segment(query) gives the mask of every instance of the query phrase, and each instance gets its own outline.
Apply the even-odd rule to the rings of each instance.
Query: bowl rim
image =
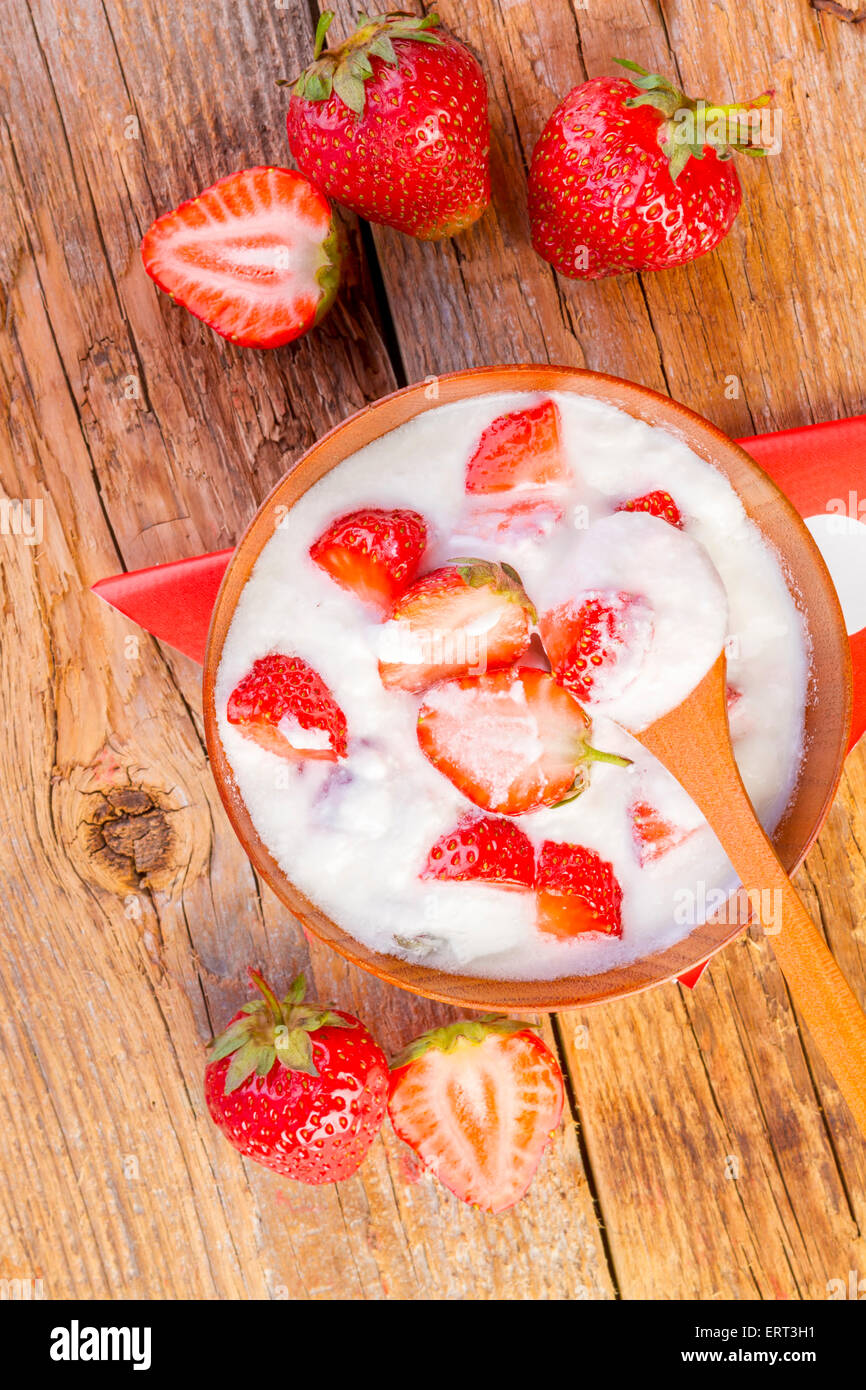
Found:
[[[403,387],[361,407],[331,428],[300,455],[262,501],[242,535],[227,566],[212,611],[205,654],[202,689],[205,737],[212,773],[232,827],[253,866],[306,931],[323,940],[347,960],[387,982],[421,996],[462,1008],[524,1012],[554,1012],[629,997],[697,969],[746,930],[748,922],[700,923],[674,945],[597,974],[528,981],[448,973],[371,950],[330,919],[291,882],[258,835],[237,785],[219,735],[214,690],[224,643],[240,594],[273,530],[273,510],[286,491],[296,491],[289,507],[325,474],[365,445],[430,409],[473,396],[511,391],[564,391],[593,398],[593,384],[604,389],[597,397],[639,419],[647,418],[635,407],[641,404],[663,418],[646,422],[667,430],[730,479],[717,459],[726,456],[754,475],[763,490],[796,531],[822,585],[829,608],[822,616],[837,643],[842,678],[838,733],[831,774],[806,839],[784,863],[792,874],[815,842],[836,795],[849,743],[853,698],[851,653],[839,600],[822,555],[795,507],[761,466],[742,447],[689,407],[638,383],[611,375],[563,365],[522,363],[468,369],[436,375],[434,394],[430,378]],[[813,625],[797,593],[797,575],[786,572],[786,580],[811,633]],[[397,407],[399,418],[364,439],[368,427]],[[349,445],[317,473],[315,468],[341,441]],[[797,796],[795,792],[775,834],[783,828]],[[311,474],[299,489],[292,484]]]

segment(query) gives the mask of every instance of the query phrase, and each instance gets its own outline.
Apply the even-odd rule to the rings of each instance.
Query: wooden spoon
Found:
[[[754,919],[762,921],[788,984],[794,1003],[805,1021],[862,1133],[866,1136],[866,1015],[802,902],[757,819],[738,770],[731,745],[726,708],[726,660],[723,652],[703,680],[678,707],[634,737],[668,768],[700,808],[728,856],[751,901]],[[775,902],[773,910],[764,911],[767,901]]]

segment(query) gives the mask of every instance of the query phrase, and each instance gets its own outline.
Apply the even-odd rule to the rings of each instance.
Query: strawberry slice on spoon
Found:
[[[628,592],[609,592],[586,593],[576,601],[562,605],[543,615],[539,625],[542,641],[556,679],[577,698],[589,701],[601,694],[607,699],[619,694],[637,678],[651,643],[653,632],[653,613],[645,600]]]
[[[661,489],[657,489],[636,498],[632,498],[620,504],[616,510],[622,512],[635,512],[642,511],[667,521],[679,529],[683,528],[683,520],[680,510],[669,492]]]
[[[289,343],[318,323],[333,302],[339,282],[340,260],[337,231],[328,201],[302,174],[282,168],[256,167],[227,176],[154,222],[142,240],[141,252],[145,270],[162,290],[219,334],[243,347],[270,348]]]

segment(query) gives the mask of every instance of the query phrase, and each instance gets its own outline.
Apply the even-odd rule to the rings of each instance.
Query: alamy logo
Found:
[[[50,1359],[57,1361],[117,1361],[133,1362],[133,1370],[148,1370],[151,1365],[151,1327],[110,1327],[80,1326],[78,1320],[72,1320],[68,1327],[56,1326],[51,1332]]]
[[[405,622],[391,621],[378,629],[376,641],[377,656],[383,663],[432,666],[449,665],[465,668],[468,675],[484,674],[487,669],[487,633],[460,628],[453,632],[415,627]]]
[[[858,1301],[866,1299],[866,1278],[861,1278],[858,1271],[849,1270],[847,1281],[841,1278],[830,1279],[826,1284],[828,1300],[844,1300],[848,1299]]]
[[[42,1278],[20,1277],[12,1278],[0,1278],[0,1301],[20,1301],[43,1300],[45,1296]]]
[[[42,499],[25,499],[0,497],[0,534],[22,539],[24,543],[31,546],[41,544],[43,539],[44,504]]]

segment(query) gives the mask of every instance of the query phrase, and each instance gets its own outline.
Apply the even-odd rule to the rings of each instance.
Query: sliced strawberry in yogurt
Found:
[[[681,530],[683,526],[683,519],[680,511],[669,492],[659,489],[621,503],[616,510],[623,512],[635,512],[642,511],[666,521]]]
[[[230,694],[227,707],[227,719],[246,737],[253,740],[269,751],[287,760],[309,759],[335,761],[347,755],[347,726],[345,716],[321,676],[300,657],[281,653],[271,653],[258,660]]]
[[[539,625],[542,641],[557,680],[580,700],[615,699],[632,684],[639,674],[652,642],[653,616],[651,608],[643,598],[624,592],[605,591],[587,593],[544,614]]]
[[[562,442],[559,410],[553,400],[545,399],[535,406],[500,415],[484,431],[468,464],[466,478],[466,492],[471,493],[502,493],[514,489],[537,488],[557,484],[565,487],[571,480],[571,472]]]
[[[422,516],[413,510],[363,508],[335,519],[309,550],[312,560],[343,588],[354,592],[362,601],[386,614],[415,577],[428,542],[428,527]]]
[[[632,822],[634,843],[641,867],[654,863],[695,834],[697,828],[678,825],[665,817],[656,807],[647,800],[638,798],[630,804],[629,813]]]
[[[545,841],[539,853],[536,874],[538,927],[542,932],[568,939],[590,932],[618,937],[622,935],[622,889],[611,864],[593,850],[582,845]]]
[[[510,566],[480,559],[459,559],[422,577],[399,599],[388,622],[380,630],[379,673],[385,687],[419,692],[441,679],[512,665],[528,648],[536,613],[516,572]]]
[[[506,888],[532,888],[534,880],[534,847],[523,831],[511,821],[505,818],[469,814],[451,831],[441,837],[431,848],[421,877],[457,881],[477,880]]]
[[[626,765],[629,760],[593,749],[588,742],[591,721],[575,700],[545,672],[524,667],[439,683],[427,692],[419,713],[417,732],[419,747],[432,764],[478,807],[504,815],[516,815],[576,797],[588,783],[587,763],[596,760]]]
[[[564,507],[561,501],[545,494],[534,496],[519,495],[509,499],[497,497],[495,505],[478,504],[467,513],[461,522],[460,530],[485,541],[514,543],[542,541],[549,537],[564,518]]]

